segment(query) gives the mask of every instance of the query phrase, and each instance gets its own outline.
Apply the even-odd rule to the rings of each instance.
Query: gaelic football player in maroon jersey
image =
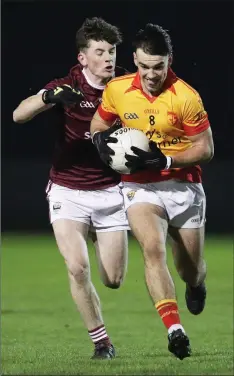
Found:
[[[63,127],[56,146],[47,191],[49,206],[50,217],[58,247],[65,260],[67,266],[72,296],[75,302],[95,347],[93,358],[112,358],[116,355],[114,348],[105,328],[98,295],[91,281],[87,242],[88,233],[91,229],[96,250],[101,277],[105,285],[114,289],[120,286],[125,276],[127,265],[127,233],[128,225],[123,206],[123,199],[120,186],[120,176],[109,167],[102,162],[96,149],[91,140],[90,131],[90,122],[100,102],[105,85],[114,76],[123,75],[125,71],[115,66],[116,60],[116,47],[121,41],[121,35],[118,28],[99,18],[86,19],[76,35],[76,42],[78,54],[78,65],[74,66],[66,77],[53,80],[36,94],[22,101],[13,113],[13,120],[18,123],[24,123],[30,120],[38,114],[55,106],[63,110]]]

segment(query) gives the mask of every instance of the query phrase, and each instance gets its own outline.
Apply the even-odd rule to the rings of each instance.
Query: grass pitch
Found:
[[[181,320],[190,338],[193,355],[180,362],[167,351],[167,333],[148,295],[144,282],[143,261],[139,247],[132,238],[129,244],[129,269],[124,285],[118,290],[111,290],[103,286],[98,275],[93,246],[89,245],[93,280],[101,299],[105,324],[116,349],[117,357],[111,361],[90,361],[93,347],[70,295],[64,262],[58,252],[53,235],[26,235],[4,234],[2,240],[2,274],[1,359],[3,375],[233,375],[233,254],[231,238],[207,238],[205,252],[208,268],[207,284],[208,294],[206,309],[200,316],[193,316],[187,311],[184,299],[184,284],[176,274],[169,249],[168,253],[168,262],[176,284]]]

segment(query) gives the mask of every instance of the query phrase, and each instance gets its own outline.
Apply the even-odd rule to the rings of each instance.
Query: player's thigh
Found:
[[[117,231],[97,232],[91,236],[92,237],[95,245],[99,268],[102,279],[105,284],[114,287],[119,287],[125,276],[127,268],[128,258],[128,237],[127,230],[121,230]]]
[[[164,244],[165,242],[167,231],[167,215],[164,203],[161,198],[160,198],[156,189],[152,189],[152,184],[128,183],[124,183],[123,191],[125,210],[126,210],[129,223],[131,229],[143,249],[152,248],[153,244],[158,246]]]
[[[73,274],[79,274],[85,269],[89,269],[89,260],[86,240],[89,229],[89,225],[84,223],[67,219],[58,219],[53,222],[52,225],[56,241],[60,252],[64,258],[69,271]]]
[[[125,231],[129,229],[127,217],[124,208],[124,204],[123,195],[120,187],[118,185],[101,190],[96,193],[94,193],[93,210],[91,217],[92,223],[92,228],[97,232],[112,232],[125,230]]]
[[[140,244],[144,252],[145,257],[157,258],[160,257],[165,257],[165,246],[168,226],[167,221],[167,215],[163,207],[153,204],[145,202],[140,203],[136,203],[127,208],[127,214],[130,226],[133,233]]]
[[[203,260],[203,256],[205,224],[206,198],[202,185],[195,183],[187,183],[171,182],[174,188],[171,198],[168,202],[168,211],[175,214],[168,224],[170,224],[169,231],[172,241],[172,248],[175,264],[180,268],[190,267],[197,268]],[[172,201],[173,206],[170,205]]]
[[[204,226],[197,228],[181,228],[169,227],[170,242],[172,247],[172,251],[175,264],[179,269],[187,267],[194,267],[198,268],[200,264],[203,260],[204,240],[205,228]]]
[[[88,205],[88,201],[82,191],[67,188],[50,182],[47,192],[47,198],[49,205],[50,221],[53,227],[56,240],[60,251],[67,263],[71,264],[78,263],[79,260],[87,260],[87,251],[86,240],[91,218],[91,210]]]
[[[181,229],[195,229],[203,227],[205,225],[206,203],[206,198],[204,190],[200,183],[179,182],[173,180],[164,183],[165,187],[159,192],[165,204],[166,208],[169,218],[169,225],[174,228]],[[169,188],[168,191],[164,188]]]
[[[92,208],[89,206],[90,202],[89,197],[87,197],[86,192],[72,189],[52,183],[49,183],[50,188],[47,192],[47,199],[49,206],[50,222],[52,223],[58,220],[63,219],[71,220],[75,222],[81,222],[90,225],[90,221],[92,212]]]

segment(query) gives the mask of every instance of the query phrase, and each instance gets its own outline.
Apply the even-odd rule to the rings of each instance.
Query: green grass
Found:
[[[167,349],[167,333],[148,296],[144,281],[143,262],[137,243],[131,239],[129,246],[129,268],[125,284],[118,290],[110,290],[102,285],[99,278],[92,244],[90,247],[93,281],[101,298],[105,323],[117,351],[117,358],[111,361],[91,361],[92,345],[70,296],[65,265],[57,250],[53,235],[20,235],[4,234],[2,240],[2,337],[1,342],[2,358],[2,374],[7,375],[233,375],[233,269],[232,240],[227,238],[207,238],[205,252],[208,265],[208,275],[207,279],[208,295],[206,310],[200,316],[193,316],[186,310],[184,298],[184,285],[177,276],[168,251],[168,260],[176,285],[182,322],[190,338],[193,352],[193,356],[181,362],[172,356]]]

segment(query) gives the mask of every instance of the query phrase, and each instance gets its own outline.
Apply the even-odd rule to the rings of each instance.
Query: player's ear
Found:
[[[134,64],[138,67],[137,57],[135,52],[133,52],[133,56]]]
[[[170,55],[168,61],[168,66],[170,67],[172,65],[173,57],[174,56]]]
[[[85,54],[81,52],[79,52],[78,56],[77,54],[77,59],[82,66],[85,67],[87,66],[87,60]]]

